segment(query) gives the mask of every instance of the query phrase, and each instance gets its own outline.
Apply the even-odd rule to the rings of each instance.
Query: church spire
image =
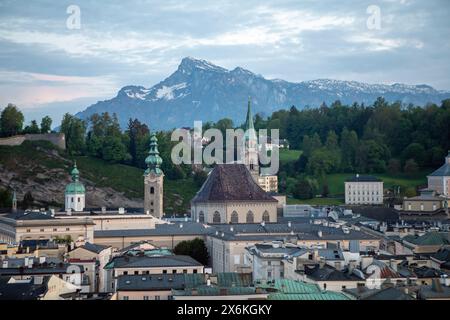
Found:
[[[158,147],[158,143],[157,145],[158,140],[155,133],[152,133],[150,140],[150,149],[148,154],[149,154],[145,160],[145,164],[146,163],[148,168],[145,172],[145,176],[146,175],[151,172],[155,173],[155,174],[159,175],[163,173],[161,169],[160,170],[160,166],[162,163],[162,159],[159,154]]]
[[[254,129],[253,116],[251,108],[251,99],[249,96],[248,101],[247,114],[246,118],[245,129],[247,130]]]
[[[75,181],[79,181],[79,170],[77,168],[76,161],[74,161],[74,165],[72,171],[71,170],[72,181],[77,182]]]

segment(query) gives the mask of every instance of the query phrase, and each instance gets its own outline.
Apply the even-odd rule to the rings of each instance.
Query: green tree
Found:
[[[193,176],[194,183],[196,184],[197,188],[200,188],[206,180],[207,178],[207,174],[205,171],[201,170],[197,171],[196,170]]]
[[[12,204],[12,194],[10,190],[8,189],[4,189],[0,188],[0,208],[11,208]]]
[[[354,171],[354,169],[356,162],[356,155],[358,148],[358,137],[355,131],[349,131],[345,126],[341,134],[341,147],[342,161],[341,166],[342,170],[346,172],[350,172]]]
[[[36,120],[32,120],[29,126],[26,126],[24,129],[24,133],[31,134],[36,134],[40,133],[40,130]]]
[[[328,133],[327,138],[325,143],[325,147],[331,150],[337,150],[339,147],[338,142],[338,138],[334,130],[330,130]]]
[[[51,132],[52,119],[48,116],[44,116],[41,121],[40,128],[41,133],[47,133]]]
[[[408,159],[405,163],[404,168],[404,172],[407,173],[415,173],[417,172],[419,168],[418,165],[414,159]]]
[[[398,174],[401,170],[401,161],[398,159],[393,158],[388,161],[387,171],[391,174]]]
[[[294,187],[292,191],[293,196],[298,199],[310,199],[314,197],[313,189],[310,182],[309,181],[305,179],[301,179],[296,182]]]
[[[148,144],[146,144],[147,140],[149,136],[149,129],[147,125],[142,123],[137,119],[132,120],[130,117],[128,124],[128,128],[126,132],[129,140],[128,145],[128,151],[131,157],[131,164],[138,167],[144,167],[144,156],[142,153],[148,152]]]
[[[195,240],[182,241],[175,246],[173,252],[178,255],[187,255],[191,257],[199,262],[204,265],[208,265],[209,259],[208,251],[203,240],[199,238],[193,239]]]
[[[32,208],[34,203],[34,199],[30,191],[29,191],[25,193],[22,203],[21,204],[23,210],[24,208],[24,210]]]
[[[128,153],[125,146],[120,137],[110,136],[104,138],[102,146],[102,159],[106,161],[114,163],[128,160],[130,157]]]
[[[16,135],[20,133],[23,127],[24,117],[22,113],[16,106],[12,104],[8,104],[8,106],[1,112],[0,119],[0,124],[1,132],[2,136],[11,136]]]
[[[85,138],[86,126],[84,121],[73,116],[68,113],[66,113],[63,117],[60,128],[60,132],[65,134],[66,146],[68,153],[71,155],[83,154],[85,150]]]
[[[405,162],[409,159],[414,159],[416,163],[420,166],[423,166],[425,161],[425,155],[426,157],[425,148],[419,143],[410,143],[405,149],[402,154],[402,157]]]

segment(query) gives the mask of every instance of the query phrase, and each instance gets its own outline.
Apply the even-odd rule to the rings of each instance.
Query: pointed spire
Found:
[[[79,170],[77,169],[76,160],[74,160],[74,163],[72,171],[71,170],[72,181],[78,181],[79,179]]]
[[[158,147],[158,143],[157,145],[158,140],[155,133],[152,133],[150,140],[150,149],[148,153],[149,154],[145,160],[145,164],[146,163],[148,168],[145,172],[145,174],[152,172],[156,174],[161,174],[163,173],[161,169],[160,170],[160,166],[162,163],[162,159],[159,154]]]
[[[246,130],[253,129],[254,129],[253,116],[251,108],[251,98],[249,95],[248,100],[248,104],[246,120],[245,127]]]
[[[250,95],[248,99],[248,104],[246,120],[245,125],[245,133],[244,137],[245,141],[247,141],[251,140],[255,141],[257,140],[255,128],[254,129],[253,114],[251,108],[251,100]]]

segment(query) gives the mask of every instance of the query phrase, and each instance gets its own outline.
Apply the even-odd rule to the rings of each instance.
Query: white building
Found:
[[[449,153],[445,159],[445,163],[438,169],[429,175],[427,176],[428,180],[428,188],[433,190],[437,192],[437,193],[446,197],[450,197],[450,150]]]
[[[354,177],[350,178],[345,181],[345,203],[353,205],[378,205],[383,204],[383,181],[375,177],[371,176],[367,176],[356,174]]]
[[[79,211],[83,211],[85,207],[85,188],[83,184],[79,180],[79,172],[75,163],[71,173],[72,178],[72,182],[66,186],[65,195],[65,209],[68,210]]]

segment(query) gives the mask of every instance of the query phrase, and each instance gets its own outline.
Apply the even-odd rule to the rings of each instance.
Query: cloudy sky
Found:
[[[143,0],[123,1],[60,1],[49,0],[23,1],[0,0],[0,109],[11,101],[25,111],[28,120],[49,113],[58,121],[63,112],[74,112],[82,110],[92,103],[113,97],[122,86],[131,84],[149,87],[170,75],[185,55],[205,59],[226,68],[243,67],[268,78],[279,78],[296,82],[321,78],[364,81],[370,83],[386,83],[429,84],[438,89],[450,89],[450,0],[342,0],[336,1],[302,0],[190,1],[147,1]],[[80,20],[69,9],[72,4],[80,9]],[[380,25],[376,25],[378,8]]]

